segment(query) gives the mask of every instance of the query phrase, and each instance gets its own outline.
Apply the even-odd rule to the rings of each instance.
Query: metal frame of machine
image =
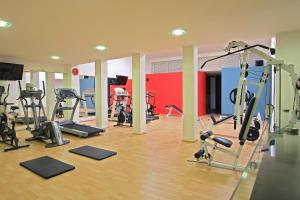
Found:
[[[22,88],[20,80],[19,83],[19,87],[22,107],[26,108],[25,117],[27,121],[27,130],[31,131],[32,136],[31,138],[27,138],[26,141],[32,141],[37,140],[41,141],[46,142],[45,147],[49,148],[64,145],[70,143],[69,139],[65,141],[61,132],[58,127],[57,123],[53,121],[48,121],[46,116],[45,111],[42,100],[44,99],[45,95],[45,84],[46,83],[42,82],[43,86],[43,90],[36,89],[31,83],[27,83],[25,91]],[[32,130],[29,126],[28,114],[29,108],[31,108],[33,117],[34,124],[34,128]],[[46,119],[46,122],[41,121],[41,111]]]
[[[12,103],[8,103],[7,100],[7,99],[9,95],[10,86],[9,83],[6,92],[6,94],[2,102],[2,97],[5,92],[5,87],[1,86],[0,87],[0,107],[1,105],[3,107],[3,111],[0,112],[0,135],[1,139],[0,142],[4,143],[10,146],[9,148],[5,148],[4,150],[5,152],[15,150],[22,148],[28,147],[31,145],[27,144],[22,145],[19,143],[19,139],[16,134],[15,127],[15,122],[12,118],[11,123],[11,127],[8,126],[8,116],[6,115],[7,107],[9,105],[15,105]]]

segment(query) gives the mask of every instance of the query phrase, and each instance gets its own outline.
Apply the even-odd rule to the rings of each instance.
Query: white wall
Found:
[[[131,57],[126,57],[122,58],[110,60],[107,61],[108,69],[108,77],[115,78],[117,74],[118,75],[121,75],[128,76],[130,80],[131,78],[132,80],[132,61]],[[79,70],[79,75],[88,76],[95,76],[95,64],[93,63],[87,63],[85,64],[81,64],[76,66]],[[146,73],[151,73],[151,60],[149,59],[147,60],[146,58]]]
[[[108,77],[112,77],[113,78],[117,76],[115,75],[121,75],[128,76],[130,80],[132,76],[132,68],[131,57],[125,57],[127,58],[123,58],[111,60],[107,61],[108,69]],[[95,76],[95,63],[87,63],[86,64],[82,64],[75,66],[79,69],[79,73],[80,75],[89,76]]]
[[[95,64],[93,61],[92,63],[80,64],[75,67],[78,68],[79,72],[79,75],[88,76],[95,76]]]
[[[125,57],[127,58],[123,58],[110,60],[107,62],[108,66],[108,77],[116,77],[116,75],[121,75],[128,76],[129,79],[132,79],[132,61],[131,57]]]

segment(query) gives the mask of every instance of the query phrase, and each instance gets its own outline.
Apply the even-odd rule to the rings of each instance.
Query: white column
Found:
[[[46,79],[45,83],[46,91],[46,110],[47,118],[50,119],[51,119],[54,108],[55,102],[56,102],[56,98],[54,93],[55,85],[55,77],[54,73],[46,72]]]
[[[96,126],[102,129],[104,129],[108,127],[108,90],[107,92],[108,87],[107,70],[107,62],[101,62],[101,60],[96,60],[95,63],[95,99],[96,119]]]
[[[7,89],[7,82],[6,81],[2,81],[1,79],[0,84],[1,87],[2,85],[5,89],[5,93],[8,91],[6,91]],[[0,114],[4,112],[4,106],[1,105],[0,108]],[[0,100],[1,100],[1,104],[2,103],[6,95],[6,94],[2,94],[2,96]]]
[[[66,88],[71,88],[71,70],[70,68],[72,67],[68,66],[67,66],[65,70],[65,72],[63,76],[63,87]],[[67,120],[70,118],[70,111],[64,111],[64,119]],[[72,101],[67,100],[64,104],[64,106],[71,106],[72,102]]]
[[[198,132],[196,124],[197,123],[198,111],[198,78],[197,74],[198,70],[198,49],[193,46],[184,46],[183,49],[183,134],[183,141],[195,141]]]
[[[145,86],[145,55],[136,54],[132,54],[132,93],[133,115],[133,133],[136,134],[141,134],[145,133],[146,129],[146,112],[145,91],[146,93]]]
[[[39,72],[31,71],[30,74],[30,83],[34,85],[34,88],[35,86],[38,90],[40,85],[39,80]]]
[[[67,66],[64,74],[64,78],[63,82],[64,88],[72,88],[76,90],[78,94],[80,93],[79,88],[79,75],[75,76],[72,73],[72,71],[73,67],[69,66]],[[73,119],[74,122],[78,123],[79,121],[79,111],[80,103],[76,109]],[[65,119],[70,119],[70,117],[71,111],[67,111],[63,114],[65,115]],[[71,101],[67,101],[65,105],[68,106],[74,105],[75,101],[75,100]]]
[[[7,83],[6,85],[6,81],[0,80],[0,86],[2,86],[6,87]]]
[[[75,89],[80,96],[80,83],[79,74],[75,76],[71,73],[71,88]],[[79,117],[80,119],[80,110],[81,102],[80,102],[74,114],[73,121],[77,123],[79,123],[80,122]],[[75,101],[72,102],[75,103]]]
[[[281,128],[288,125],[289,123],[294,102],[294,89],[293,87],[295,83],[292,83],[289,73],[282,69],[281,72],[277,72],[275,76],[276,76],[275,84],[276,84],[275,88],[276,92],[275,91],[276,98],[275,109],[276,127],[280,124]],[[295,66],[294,70],[299,76],[300,72],[300,59],[299,55],[300,47],[300,30],[296,30],[294,31],[284,32],[276,34],[276,59],[284,60],[286,64],[292,64]],[[300,128],[300,122],[298,119],[295,128]],[[280,86],[280,73],[281,75],[281,89]],[[283,110],[288,110],[291,112],[286,112]],[[281,101],[281,109],[279,105]]]

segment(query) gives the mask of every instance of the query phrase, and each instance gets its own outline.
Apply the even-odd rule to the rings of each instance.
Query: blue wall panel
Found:
[[[222,82],[221,80],[222,85],[221,96],[222,96],[221,109],[222,114],[226,115],[233,114],[234,112],[234,104],[230,102],[229,95],[232,89],[237,88],[240,76],[241,69],[239,67],[235,67],[229,68],[225,67],[227,68],[222,68],[221,74]],[[265,106],[269,101],[269,94],[270,86],[271,82],[269,77],[266,87],[265,87],[260,100],[257,110],[261,115],[262,118],[264,118],[264,114]],[[265,69],[265,67],[249,67],[248,69],[249,75],[246,80],[253,81],[259,81],[262,74]],[[248,84],[248,88],[247,89],[252,93],[257,93],[257,91],[258,87],[253,85]],[[265,95],[268,93],[268,96]]]
[[[94,77],[90,77],[85,79],[80,79],[80,95],[83,96],[83,91],[87,89],[94,89],[95,87],[95,81]],[[87,108],[90,109],[95,109],[95,105],[92,103],[92,99],[89,97],[87,97],[86,99],[87,104]],[[82,105],[81,106],[82,108]]]

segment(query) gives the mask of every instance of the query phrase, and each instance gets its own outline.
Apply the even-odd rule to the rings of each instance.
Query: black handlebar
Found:
[[[10,88],[10,84],[8,84],[6,95],[3,101],[6,105],[7,103],[7,101],[6,101],[9,95]]]
[[[41,101],[45,96],[45,84],[43,80],[42,82],[43,90],[43,94],[41,98]]]

